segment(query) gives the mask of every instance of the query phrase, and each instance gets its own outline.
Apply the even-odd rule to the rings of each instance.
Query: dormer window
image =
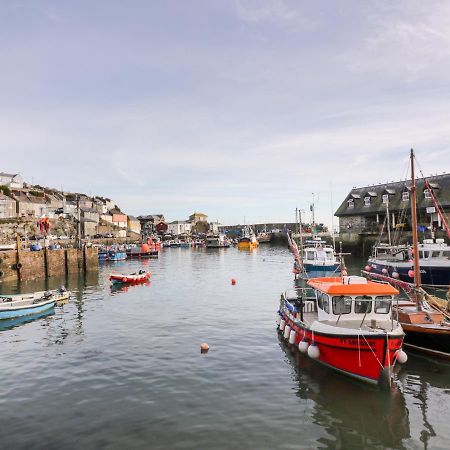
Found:
[[[371,198],[370,196],[366,196],[365,198],[364,196],[364,206],[370,206],[371,202]]]
[[[429,199],[433,198],[431,196],[431,191],[430,193],[429,189],[425,189],[424,192],[424,197],[425,199]]]
[[[407,191],[403,191],[402,194],[402,201],[409,201],[409,191],[405,190]]]
[[[354,208],[354,199],[352,198],[347,201],[348,205],[348,208]]]
[[[384,204],[388,204],[389,202],[389,194],[383,194],[382,197],[382,203]]]

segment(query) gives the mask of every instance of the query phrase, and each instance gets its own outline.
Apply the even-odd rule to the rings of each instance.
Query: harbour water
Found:
[[[396,375],[396,381],[391,391],[383,392],[319,366],[286,345],[277,334],[274,320],[280,293],[293,285],[292,256],[282,247],[261,246],[255,251],[240,251],[236,249],[165,249],[158,260],[117,262],[101,265],[99,274],[69,278],[67,284],[74,294],[69,303],[36,320],[25,323],[0,323],[3,381],[0,385],[1,449],[138,449],[288,449],[309,448],[336,449],[386,448],[405,449],[447,449],[450,437],[450,364],[409,353],[409,361]],[[153,274],[149,285],[111,291],[107,277],[112,268],[127,272],[142,268],[149,269]],[[56,287],[66,280],[54,278],[42,283],[29,283],[20,287],[28,291]],[[208,354],[199,353],[202,341],[211,345]],[[2,291],[17,292],[17,285],[3,285]],[[358,264],[349,265],[354,272]]]

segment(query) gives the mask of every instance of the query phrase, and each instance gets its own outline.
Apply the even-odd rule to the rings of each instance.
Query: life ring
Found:
[[[122,282],[126,283],[128,280],[128,278],[127,277],[123,277],[122,280]]]
[[[22,264],[21,263],[17,263],[12,266],[16,269],[20,269],[22,268]]]

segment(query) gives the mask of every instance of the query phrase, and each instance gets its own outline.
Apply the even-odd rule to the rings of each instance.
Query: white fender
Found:
[[[400,350],[402,349],[398,350],[396,355],[397,359],[397,361],[401,364],[403,364],[407,362],[408,358],[407,354],[402,350]]]
[[[313,359],[318,359],[320,355],[320,351],[317,345],[313,344],[311,345],[310,345],[307,351],[309,357],[310,357]]]
[[[279,329],[282,331],[285,329],[285,321],[282,317],[280,321]]]
[[[288,325],[287,324],[284,330],[284,338],[287,340],[289,336],[291,329],[292,328]]]
[[[294,344],[295,342],[296,334],[295,330],[291,330],[289,336],[289,344]]]
[[[300,352],[303,353],[307,353],[309,345],[309,343],[305,340],[301,340],[299,343],[298,347]]]

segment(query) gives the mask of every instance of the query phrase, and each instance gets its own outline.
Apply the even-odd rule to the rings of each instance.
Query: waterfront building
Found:
[[[206,214],[199,212],[195,212],[189,216],[189,222],[190,222],[195,225],[198,222],[207,222],[208,217]]]
[[[160,224],[165,224],[165,218],[163,214],[155,214],[153,215],[138,216],[137,219],[139,220],[141,227],[141,231],[144,236],[149,236],[157,231],[157,227],[160,228],[165,228],[160,226]]]
[[[366,186],[352,189],[334,214],[339,218],[339,227],[340,233],[375,233],[380,231],[386,219],[386,214],[390,213],[389,220],[392,229],[411,230],[411,225],[409,181],[400,181],[382,184]],[[417,179],[417,208],[419,225],[436,229],[442,229],[441,219],[437,212],[430,194],[424,183],[425,178]],[[439,204],[446,215],[450,217],[450,173],[426,177],[431,186]]]
[[[140,235],[141,231],[141,226],[140,222],[136,217],[132,216],[128,216],[128,231],[133,232],[131,233],[136,233]]]
[[[167,233],[177,236],[183,234],[190,234],[192,227],[192,223],[189,221],[181,221],[177,220],[177,221],[170,222],[168,225]]]
[[[128,223],[127,219],[127,215],[118,213],[114,213],[112,216],[112,224],[116,226],[123,229],[127,229],[127,225]]]
[[[10,197],[6,195],[0,189],[0,219],[16,218],[16,201]]]
[[[12,174],[1,172],[0,173],[0,185],[2,185],[6,186],[11,189],[21,189],[25,186],[24,185],[23,179],[20,174]]]

